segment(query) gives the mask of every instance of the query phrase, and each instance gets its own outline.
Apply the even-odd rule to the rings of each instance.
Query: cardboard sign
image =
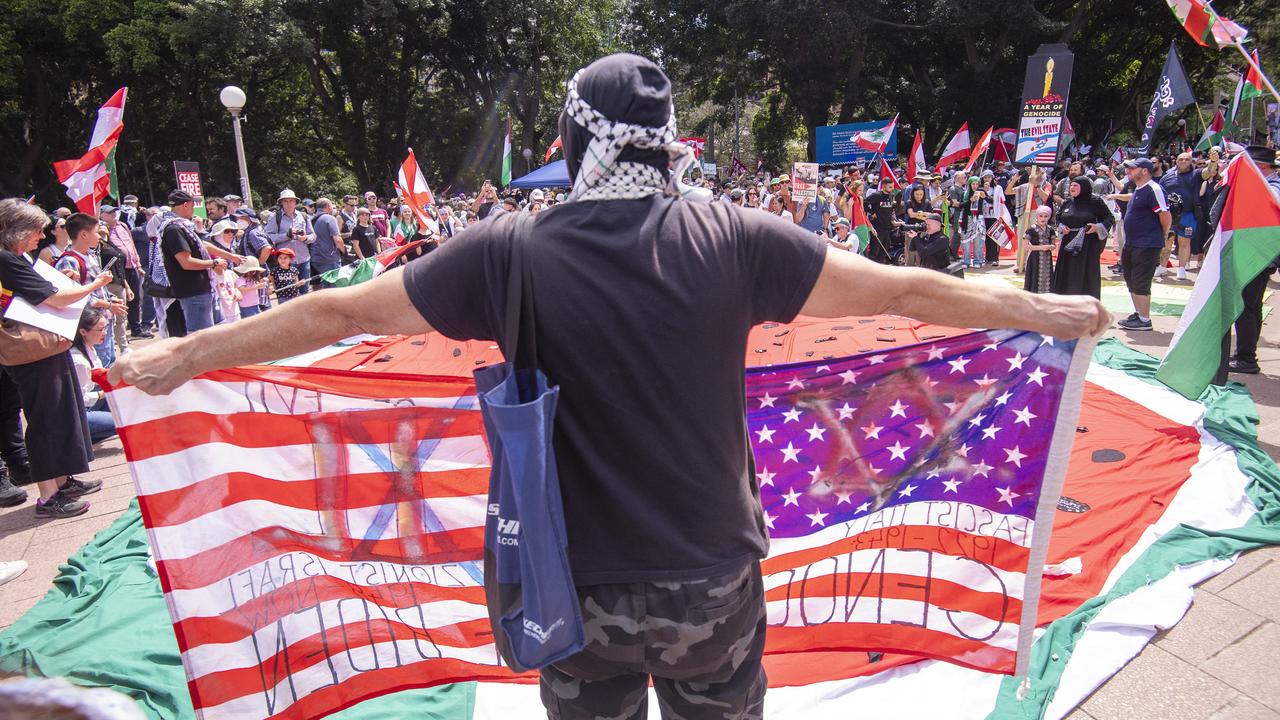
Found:
[[[819,167],[817,163],[794,163],[791,180],[792,186],[792,196],[794,200],[809,202],[816,200],[819,177]]]

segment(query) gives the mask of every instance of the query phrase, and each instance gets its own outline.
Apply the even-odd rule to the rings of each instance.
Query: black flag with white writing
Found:
[[[1154,140],[1155,130],[1166,115],[1195,102],[1194,95],[1184,69],[1172,42],[1151,106],[1148,113],[1139,148],[1139,153],[1144,155],[1149,153]]]

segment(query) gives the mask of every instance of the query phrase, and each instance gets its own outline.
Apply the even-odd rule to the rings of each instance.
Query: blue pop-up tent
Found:
[[[556,187],[570,187],[571,185],[565,161],[561,160],[544,166],[511,182],[510,187],[525,189]]]

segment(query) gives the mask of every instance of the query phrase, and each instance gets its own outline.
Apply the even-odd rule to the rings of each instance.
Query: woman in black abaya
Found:
[[[1054,268],[1052,291],[1058,294],[1090,295],[1100,300],[1101,287],[1100,256],[1115,219],[1102,201],[1092,195],[1092,184],[1088,178],[1082,176],[1072,179],[1069,188],[1069,197],[1064,203],[1058,217],[1061,242],[1057,263]]]

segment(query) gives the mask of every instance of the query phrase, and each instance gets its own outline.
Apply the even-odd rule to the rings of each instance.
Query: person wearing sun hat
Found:
[[[278,207],[270,216],[264,227],[264,231],[276,249],[290,249],[293,253],[293,267],[304,281],[311,278],[311,260],[310,247],[317,240],[311,219],[307,213],[298,210],[299,199],[292,189],[284,188],[277,199]],[[299,292],[304,294],[309,290],[304,283]]]

